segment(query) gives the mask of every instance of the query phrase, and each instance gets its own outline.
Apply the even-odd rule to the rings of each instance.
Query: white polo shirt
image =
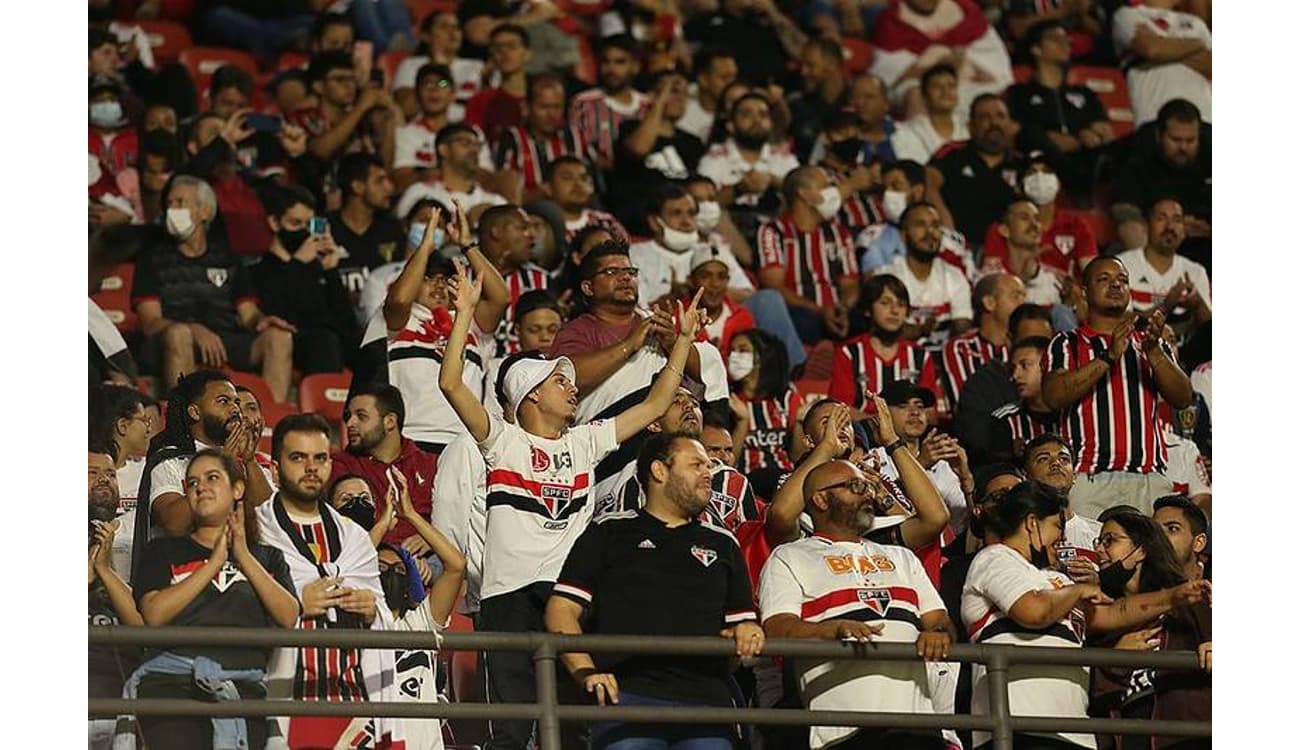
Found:
[[[788,143],[775,146],[769,143],[763,146],[757,161],[751,163],[744,158],[732,137],[722,143],[713,145],[700,161],[697,170],[699,174],[711,178],[720,188],[737,185],[748,171],[755,171],[767,173],[778,179],[783,179],[791,171],[800,166],[798,158],[791,152]]]
[[[1149,263],[1144,249],[1139,248],[1120,253],[1117,257],[1125,266],[1129,274],[1132,308],[1142,312],[1150,311],[1162,303],[1169,292],[1185,274],[1189,276],[1197,293],[1209,304],[1211,299],[1210,283],[1204,266],[1181,255],[1175,254],[1168,272],[1160,273]],[[1175,308],[1175,314],[1181,313],[1185,308]]]
[[[880,273],[892,274],[901,280],[908,291],[911,307],[908,323],[920,325],[925,317],[934,317],[941,324],[957,319],[973,320],[970,284],[958,269],[936,257],[933,263],[929,277],[923,280],[917,277],[907,265],[907,255],[904,253],[882,268]],[[941,329],[930,335],[930,345],[939,345],[948,337]]]

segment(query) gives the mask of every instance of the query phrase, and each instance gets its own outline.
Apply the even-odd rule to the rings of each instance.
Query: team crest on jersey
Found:
[[[207,268],[206,273],[207,277],[212,284],[217,287],[223,287],[228,279],[228,270],[224,268]]]
[[[887,610],[892,598],[888,589],[878,589],[862,589],[858,591],[858,597],[860,602],[877,614],[883,616]]]
[[[735,499],[717,491],[712,491],[710,498],[710,504],[714,510],[718,519],[728,519],[735,513],[737,503]]]
[[[717,554],[714,550],[694,545],[691,548],[691,553],[704,567],[709,567],[717,558]]]
[[[1070,92],[1065,95],[1066,100],[1073,106],[1078,109],[1082,109],[1085,105],[1085,96],[1080,92]]]
[[[232,585],[238,582],[247,580],[241,571],[233,564],[227,561],[212,580],[212,585],[219,591],[223,593]]]
[[[535,446],[531,447],[531,467],[533,471],[538,472],[546,471],[550,468],[551,462],[549,454],[545,451]]]
[[[1071,235],[1059,235],[1054,238],[1054,243],[1057,249],[1064,255],[1068,255],[1072,253],[1075,245],[1075,238]]]
[[[561,514],[572,498],[572,491],[570,487],[558,485],[544,485],[540,487],[541,500],[548,512],[553,518]]]

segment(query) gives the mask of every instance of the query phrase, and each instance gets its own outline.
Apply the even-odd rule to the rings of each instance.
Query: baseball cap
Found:
[[[576,372],[572,362],[566,357],[562,356],[554,360],[536,359],[521,359],[513,362],[503,375],[502,388],[506,401],[504,405],[508,418],[517,424],[518,416],[517,411],[523,399],[557,370],[564,374],[571,382],[576,382]]]
[[[718,262],[726,265],[723,255],[723,251],[708,244],[699,244],[692,252],[690,262],[690,272],[692,273],[702,266],[710,262]]]
[[[123,88],[118,80],[110,76],[103,74],[96,74],[89,77],[89,90],[88,94],[91,98],[102,91],[111,91],[119,96],[123,93]]]
[[[936,398],[932,391],[907,380],[895,380],[881,389],[880,395],[889,406],[900,406],[905,404],[913,398],[919,399],[923,405],[928,408],[936,406]]]

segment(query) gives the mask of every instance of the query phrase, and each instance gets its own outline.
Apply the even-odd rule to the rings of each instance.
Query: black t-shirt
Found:
[[[174,321],[199,323],[215,331],[228,332],[239,330],[236,306],[245,301],[257,301],[249,275],[223,246],[214,243],[210,236],[207,253],[196,258],[183,256],[170,239],[142,253],[136,265],[131,296],[133,306],[142,301],[155,300],[161,303],[163,316]]]
[[[789,59],[771,22],[760,12],[748,12],[737,18],[722,11],[699,14],[686,23],[683,30],[687,40],[709,46],[719,46],[727,48],[734,54],[741,80],[761,86],[770,82],[787,83]]]
[[[645,226],[646,204],[651,193],[666,182],[682,180],[695,173],[699,162],[707,149],[700,139],[676,127],[671,136],[659,136],[647,156],[639,157],[626,148],[627,139],[641,124],[641,120],[626,120],[619,129],[614,167],[609,184],[608,206],[615,207],[616,216],[634,233],[651,234]]]
[[[279,316],[301,328],[329,328],[348,338],[356,334],[356,324],[349,297],[337,268],[326,272],[319,262],[304,263],[292,258],[286,262],[268,251],[251,270],[257,292],[262,301],[262,309],[266,314]]]
[[[1014,187],[1021,164],[1013,157],[1005,158],[999,166],[991,169],[979,155],[972,144],[955,150],[930,163],[943,174],[944,182],[941,194],[953,217],[956,229],[968,238],[983,238],[990,224],[1001,220],[1006,208],[1016,195]]]
[[[1107,121],[1108,117],[1097,95],[1085,86],[1065,85],[1055,89],[1047,87],[1033,80],[1014,85],[1007,91],[1007,103],[1011,118],[1021,125],[1020,138],[1043,138],[1046,131],[1066,132],[1076,134],[1094,123]]]
[[[348,257],[342,259],[337,269],[354,307],[358,301],[370,270],[391,262],[404,260],[405,235],[401,223],[386,213],[376,212],[370,225],[363,234],[355,234],[343,221],[339,211],[327,214],[332,236],[336,244],[346,250]]]
[[[172,626],[247,627],[271,627],[276,626],[251,585],[232,560],[228,560],[200,594],[168,623]],[[134,593],[138,605],[145,594],[175,585],[200,569],[212,552],[189,537],[163,537],[151,541],[145,550],[138,573]],[[207,656],[228,669],[266,669],[269,650],[254,648],[178,647],[167,650],[183,656]],[[258,561],[287,592],[294,593],[295,589],[288,567],[280,550],[266,545],[254,545],[251,551]]]
[[[671,528],[644,510],[616,515],[590,526],[574,544],[552,592],[589,607],[590,633],[659,636],[717,636],[720,631],[743,620],[757,621],[746,565],[737,543],[729,533],[697,521]],[[621,689],[634,694],[698,705],[731,705],[731,694],[725,680],[729,663],[726,657],[619,655],[593,655],[600,669],[614,673]]]

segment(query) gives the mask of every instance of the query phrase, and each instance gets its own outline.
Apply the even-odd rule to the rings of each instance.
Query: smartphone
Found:
[[[385,86],[384,70],[375,67],[370,74],[370,80],[373,85],[380,88],[384,88]]]
[[[258,113],[251,113],[245,117],[245,123],[255,131],[275,133],[281,129],[282,123],[281,119],[275,116]]]
[[[312,236],[322,236],[326,234],[328,229],[328,222],[326,218],[321,216],[313,216],[309,222],[309,231]]]
[[[1133,330],[1142,333],[1146,332],[1149,326],[1149,318],[1145,316],[1139,315],[1133,320]]]

